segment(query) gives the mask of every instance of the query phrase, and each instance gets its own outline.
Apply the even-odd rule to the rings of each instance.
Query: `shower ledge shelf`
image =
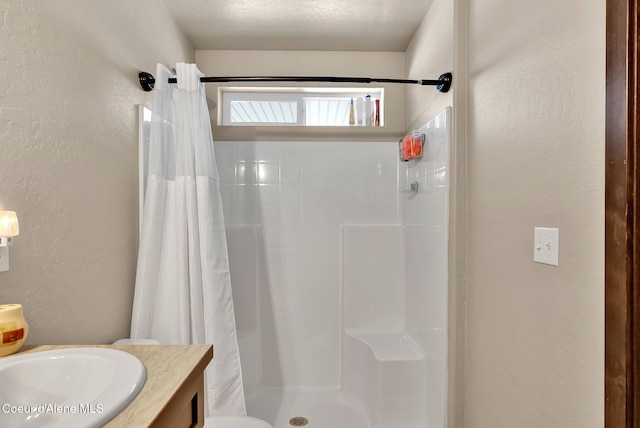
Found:
[[[422,360],[426,354],[420,345],[408,334],[401,332],[383,332],[371,330],[357,329],[345,329],[345,332],[350,336],[366,344],[371,349],[377,361],[405,361]]]

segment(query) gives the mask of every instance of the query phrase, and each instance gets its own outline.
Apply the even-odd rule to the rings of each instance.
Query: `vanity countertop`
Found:
[[[118,415],[105,426],[109,428],[126,427],[146,427],[151,426],[162,411],[179,392],[183,388],[191,383],[202,373],[213,357],[213,349],[211,345],[24,345],[18,353],[35,352],[68,348],[91,347],[111,348],[127,352],[137,357],[145,366],[147,375],[146,382],[137,397]]]

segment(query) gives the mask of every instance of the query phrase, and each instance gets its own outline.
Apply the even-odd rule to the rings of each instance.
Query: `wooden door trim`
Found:
[[[640,336],[639,332],[640,312],[639,266],[640,232],[638,221],[639,206],[636,191],[640,182],[637,144],[638,128],[638,28],[638,0],[607,0],[606,103],[606,163],[605,196],[605,428],[640,428]]]

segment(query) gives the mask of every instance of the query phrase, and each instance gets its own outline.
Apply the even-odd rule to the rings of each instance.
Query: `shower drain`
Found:
[[[294,417],[290,419],[289,424],[293,426],[304,426],[308,424],[308,419],[307,419],[303,417]]]

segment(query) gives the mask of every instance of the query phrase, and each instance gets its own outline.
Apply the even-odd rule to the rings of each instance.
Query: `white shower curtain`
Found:
[[[217,416],[246,415],[232,295],[228,257],[217,167],[215,161],[209,114],[200,73],[194,64],[178,63],[174,76],[162,64],[157,66],[149,151],[149,164],[132,317],[131,338],[154,338],[162,344],[214,344],[215,356],[205,373],[205,394],[207,402],[207,414]],[[178,85],[167,83],[170,77],[177,77]]]

